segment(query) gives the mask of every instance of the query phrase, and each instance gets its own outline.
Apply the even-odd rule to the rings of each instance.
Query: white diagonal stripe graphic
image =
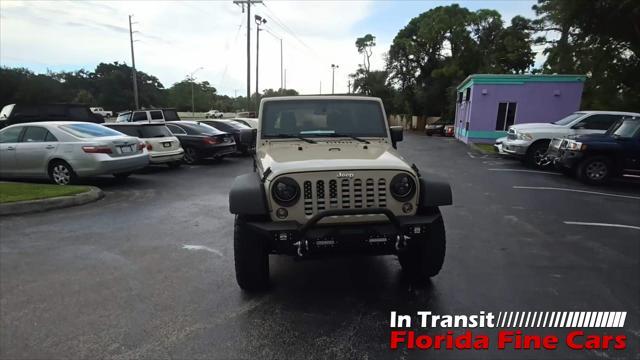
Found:
[[[622,312],[622,313],[620,321],[619,327],[624,327],[625,320],[626,318],[627,312]]]
[[[595,323],[593,327],[601,327],[600,324],[601,326],[603,316],[603,312],[599,312],[598,311],[597,316]]]
[[[586,314],[585,312],[580,312],[579,321],[578,319],[577,327],[583,327],[584,322]]]
[[[521,315],[520,317],[520,321],[518,325],[518,327],[522,327],[524,318],[525,317],[525,313],[523,312],[521,312],[520,315]]]
[[[503,318],[502,317],[502,322],[501,327],[504,327],[506,320],[507,316],[505,311]]]
[[[591,320],[589,326],[590,327],[596,327],[595,324],[596,326],[597,317],[598,313],[596,312],[591,312]]]
[[[542,312],[540,312],[538,319],[538,321],[536,325],[536,327],[540,327],[543,316],[542,317]]]
[[[513,323],[513,327],[516,327],[517,325],[520,312],[516,312],[515,315]]]
[[[533,316],[531,320],[530,326],[533,327],[535,327],[536,321],[537,316],[539,312],[533,312]]]
[[[549,321],[546,325],[546,327],[552,327],[554,323],[555,317],[555,312],[551,312],[550,314]]]
[[[556,326],[559,327],[564,327],[565,322],[567,314],[567,312],[562,312],[562,314],[558,325]]]
[[[619,327],[619,324],[618,326],[622,313],[620,312],[616,312],[614,317],[614,321],[613,322],[612,327]]]
[[[506,327],[508,328],[510,327],[513,314],[513,312],[510,312]]]
[[[615,312],[609,312],[609,315],[607,323],[607,327],[612,327],[615,316]]]
[[[496,323],[497,325],[498,326],[499,326],[501,318],[502,318],[502,312],[499,312],[499,315]]]
[[[599,327],[606,327],[607,321],[609,316],[609,312],[603,312],[603,316]]]
[[[571,326],[574,313],[575,312],[568,312],[568,315],[565,323],[565,327],[569,327]]]
[[[528,327],[529,327],[530,315],[531,317],[531,312],[528,312],[525,323],[525,325],[523,326]]]
[[[583,324],[584,327],[588,327],[590,326],[591,314],[593,313],[589,312],[586,312],[585,316],[585,320]]]
[[[571,327],[576,327],[579,318],[580,312],[574,312],[573,315],[573,320],[571,324]]]

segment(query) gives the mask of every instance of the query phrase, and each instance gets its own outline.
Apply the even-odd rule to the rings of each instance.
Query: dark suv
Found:
[[[583,135],[571,140],[564,140],[560,147],[557,162],[560,167],[565,173],[577,175],[580,180],[590,184],[602,184],[606,182],[612,177],[621,176],[625,174],[640,175],[640,117],[625,117],[617,122],[604,134],[595,134]]]
[[[46,121],[79,121],[97,123],[104,123],[104,116],[93,113],[88,106],[80,104],[39,104],[35,105],[21,104],[8,104],[1,109],[0,114],[0,129],[13,124]]]

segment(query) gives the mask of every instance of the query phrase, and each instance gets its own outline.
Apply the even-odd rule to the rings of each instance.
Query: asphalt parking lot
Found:
[[[500,311],[628,311],[624,332],[628,337],[627,352],[571,351],[562,350],[531,353],[531,358],[603,358],[624,356],[636,359],[640,336],[640,230],[630,228],[577,224],[594,223],[640,226],[640,181],[629,179],[604,188],[592,188],[555,173],[531,172],[517,162],[474,153],[453,139],[407,134],[399,150],[420,168],[424,176],[434,173],[451,181],[455,205],[442,209],[447,231],[447,256],[442,273],[427,284],[413,284],[402,276],[396,257],[347,258],[298,262],[286,257],[271,257],[273,289],[264,295],[246,295],[236,286],[233,263],[233,218],[227,208],[227,193],[235,176],[251,170],[251,159],[237,157],[177,169],[151,168],[121,184],[107,177],[92,182],[105,190],[106,198],[91,205],[25,216],[0,218],[0,357],[5,359],[66,358],[166,359],[303,358],[363,359],[368,358],[513,358],[510,351],[389,351],[389,311],[409,313],[425,310],[448,314]]]

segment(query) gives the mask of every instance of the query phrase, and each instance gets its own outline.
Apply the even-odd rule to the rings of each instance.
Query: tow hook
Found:
[[[406,250],[407,245],[407,241],[409,238],[408,236],[404,235],[398,235],[397,238],[395,245],[396,250],[399,252]]]
[[[297,252],[298,256],[303,257],[308,253],[308,244],[307,240],[301,240],[299,241],[294,243],[293,245],[297,246]]]

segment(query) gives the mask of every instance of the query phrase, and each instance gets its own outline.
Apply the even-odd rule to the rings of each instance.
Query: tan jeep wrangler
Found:
[[[340,254],[397,255],[403,269],[412,276],[429,277],[436,275],[442,267],[445,254],[445,235],[444,224],[438,206],[451,204],[451,191],[448,184],[420,174],[415,165],[409,165],[394,148],[403,137],[402,127],[389,127],[382,102],[379,98],[348,96],[295,96],[263,99],[260,106],[253,173],[238,176],[233,184],[229,197],[231,213],[235,214],[234,249],[237,283],[244,290],[262,290],[269,286],[269,254],[284,254],[302,258]]]

